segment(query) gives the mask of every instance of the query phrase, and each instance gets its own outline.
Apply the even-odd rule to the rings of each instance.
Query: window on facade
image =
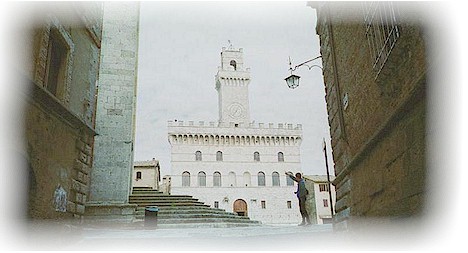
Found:
[[[258,186],[265,186],[265,174],[263,172],[259,172],[258,175]]]
[[[50,32],[48,50],[46,76],[47,83],[46,84],[46,89],[50,92],[56,97],[60,97],[66,81],[67,57],[68,52],[68,48],[61,35],[57,28],[53,28]]]
[[[373,69],[377,72],[376,77],[379,74],[393,49],[400,34],[397,17],[397,13],[391,2],[385,2],[373,1],[364,3],[365,13],[366,36],[367,38],[369,47],[373,62]]]
[[[220,172],[215,172],[213,175],[213,186],[218,187],[222,186],[221,185],[221,176]]]
[[[284,162],[284,154],[282,152],[278,152],[278,162]]]
[[[259,152],[254,152],[254,161],[260,161],[260,156]]]
[[[221,151],[217,151],[216,156],[216,161],[223,161],[223,153]]]
[[[196,151],[195,154],[195,160],[198,161],[202,161],[202,152],[200,151]]]
[[[229,183],[228,181],[229,186],[236,187],[236,175],[235,173],[231,171],[231,173],[230,171],[228,175],[228,179]]]
[[[142,179],[142,173],[138,171],[137,173],[136,171],[136,180],[138,180]]]
[[[287,201],[287,208],[290,209],[292,208],[292,202],[291,201]]]
[[[324,207],[328,207],[328,199],[323,199],[323,205]]]
[[[202,171],[198,173],[198,186],[202,187],[206,186],[206,173]]]
[[[261,203],[261,207],[262,209],[266,209],[266,201],[262,200]]]
[[[218,201],[214,201],[214,208],[219,208],[219,202]]]
[[[182,173],[182,186],[185,187],[189,187],[190,185],[190,173],[186,171]]]
[[[244,182],[244,184],[246,187],[251,186],[251,176],[249,172],[244,172],[243,176]]]
[[[237,65],[235,60],[231,60],[230,63],[231,67],[232,65],[235,71],[237,69]]]
[[[294,184],[294,180],[290,178],[290,177],[286,175],[286,180],[287,186],[293,186]]]
[[[328,192],[329,190],[328,184],[319,184],[319,191],[322,192]]]
[[[275,186],[280,186],[280,177],[278,172],[273,172],[272,175],[272,185]]]

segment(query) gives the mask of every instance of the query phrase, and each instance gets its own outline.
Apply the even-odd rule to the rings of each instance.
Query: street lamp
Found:
[[[286,77],[285,80],[289,88],[293,89],[299,86],[299,82],[300,76],[296,75],[293,74],[293,70],[294,71],[299,67],[304,65],[308,67],[310,69],[309,70],[314,67],[318,67],[323,70],[323,69],[321,66],[317,65],[307,65],[307,63],[311,62],[318,59],[322,57],[321,55],[309,60],[308,60],[304,62],[297,65],[293,68],[292,67],[291,59],[289,57],[289,63],[290,67],[289,69],[291,72],[290,76]]]

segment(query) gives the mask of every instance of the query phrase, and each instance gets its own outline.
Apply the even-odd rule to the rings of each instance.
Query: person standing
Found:
[[[299,205],[300,211],[302,218],[302,222],[298,226],[311,225],[310,218],[307,212],[305,204],[307,195],[308,195],[308,191],[306,188],[304,179],[302,177],[301,173],[296,173],[294,178],[293,173],[289,172],[284,173],[288,176],[293,180],[297,182],[298,186],[297,191],[295,192],[297,197],[299,201]]]

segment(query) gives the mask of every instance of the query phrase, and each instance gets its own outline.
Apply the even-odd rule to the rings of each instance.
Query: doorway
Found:
[[[243,216],[248,216],[247,211],[247,204],[244,200],[240,199],[238,199],[234,202],[233,207],[233,211],[238,214],[236,215]]]

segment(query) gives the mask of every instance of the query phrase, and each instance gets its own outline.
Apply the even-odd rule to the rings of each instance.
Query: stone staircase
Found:
[[[159,207],[157,228],[182,228],[205,227],[211,227],[215,228],[224,227],[253,226],[259,226],[260,222],[250,220],[248,217],[240,216],[234,213],[227,212],[223,209],[213,208],[188,195],[168,195],[148,187],[134,187],[129,200],[130,204],[137,204],[137,220],[144,221],[146,206],[155,206]]]

